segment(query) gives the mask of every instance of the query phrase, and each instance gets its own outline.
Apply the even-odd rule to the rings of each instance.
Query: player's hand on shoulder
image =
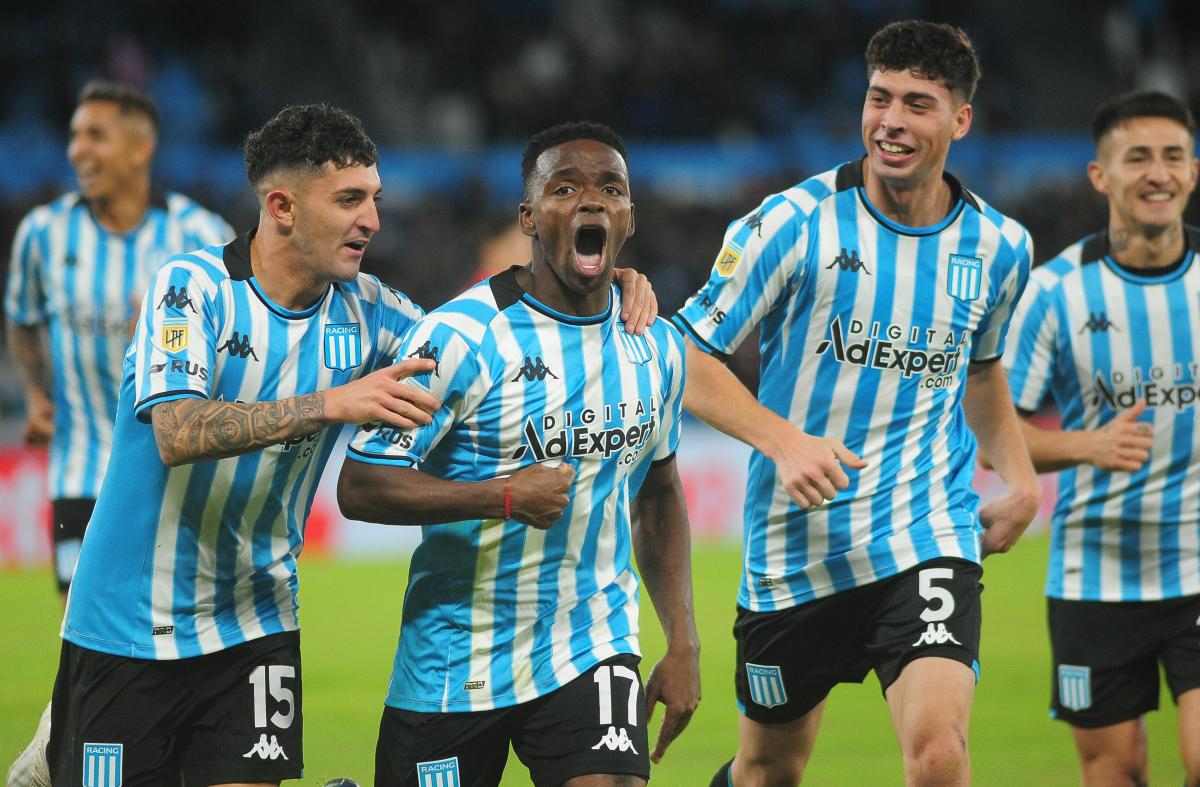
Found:
[[[849,478],[844,468],[860,470],[869,464],[836,439],[807,434],[789,424],[790,429],[783,429],[769,456],[774,462],[785,488],[797,505],[805,508],[818,506],[835,497],[839,491],[849,487]]]
[[[357,380],[322,392],[324,415],[331,422],[350,424],[382,422],[401,429],[410,429],[430,423],[432,415],[441,404],[427,391],[404,382],[405,378],[433,370],[435,364],[434,360],[413,358],[373,372]]]
[[[575,468],[567,462],[555,467],[536,464],[514,471],[508,480],[511,513],[509,518],[535,528],[543,530],[549,529],[561,516],[569,501],[569,491],[575,475]]]
[[[657,299],[649,279],[638,271],[627,268],[615,268],[613,272],[615,282],[621,291],[621,318],[624,322],[626,332],[639,335],[643,334],[658,316],[658,308]]]
[[[1129,409],[1118,413],[1114,419],[1099,429],[1090,432],[1088,464],[1109,472],[1136,472],[1148,461],[1153,444],[1153,424],[1137,421],[1147,407],[1145,400],[1139,400]]]
[[[979,512],[979,518],[984,530],[982,541],[982,551],[984,557],[994,553],[1003,553],[1009,551],[1015,544],[1036,515],[1041,502],[1042,492],[1040,485],[1028,489],[1012,490],[984,505]]]
[[[701,696],[698,647],[669,648],[663,658],[652,670],[646,684],[645,693],[648,724],[653,718],[657,703],[665,705],[665,715],[650,758],[653,763],[658,764],[671,743],[686,727],[699,704]]]

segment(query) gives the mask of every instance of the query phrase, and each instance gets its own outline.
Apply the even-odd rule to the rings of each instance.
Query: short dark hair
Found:
[[[982,72],[974,46],[963,29],[950,25],[919,20],[904,20],[888,24],[873,35],[868,44],[865,55],[868,79],[876,70],[889,71],[910,71],[921,78],[940,82],[952,93],[969,102],[973,96]]]
[[[133,112],[142,114],[150,121],[153,128],[157,131],[159,119],[159,110],[149,94],[130,85],[102,79],[96,79],[85,83],[78,96],[78,105],[91,101],[105,101],[117,104],[122,114]]]
[[[366,133],[359,119],[345,110],[324,104],[288,105],[258,129],[248,135],[244,144],[244,156],[247,179],[252,187],[257,188],[266,176],[283,169],[306,171],[315,174],[328,162],[340,169],[354,165],[368,167],[378,163],[378,150]]]
[[[619,134],[606,125],[588,120],[563,123],[553,126],[535,134],[528,140],[522,156],[521,169],[525,199],[533,197],[529,190],[537,161],[541,154],[549,149],[573,140],[586,139],[597,141],[616,150],[628,166],[628,157],[624,141]]]
[[[1093,140],[1096,145],[1112,130],[1126,120],[1142,117],[1161,117],[1176,121],[1186,129],[1194,139],[1196,128],[1195,120],[1189,109],[1179,100],[1165,93],[1157,91],[1131,91],[1112,96],[1101,103],[1093,114],[1091,128]]]

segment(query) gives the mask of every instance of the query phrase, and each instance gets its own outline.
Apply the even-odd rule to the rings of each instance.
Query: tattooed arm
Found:
[[[370,374],[356,381],[331,389],[281,400],[246,404],[215,401],[197,398],[178,399],[155,405],[150,413],[161,460],[169,466],[236,456],[296,438],[306,437],[332,424],[354,424],[381,421],[405,430],[431,421],[429,414],[437,410],[438,402],[422,389],[400,382],[403,378],[430,370],[434,365],[432,360],[411,359]]]

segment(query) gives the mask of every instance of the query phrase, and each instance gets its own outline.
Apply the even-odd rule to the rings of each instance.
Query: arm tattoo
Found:
[[[282,400],[249,404],[221,402],[190,398],[174,400],[155,405],[151,412],[156,440],[164,454],[177,464],[236,456],[289,440],[315,434],[327,425],[324,416],[324,402],[320,392]]]

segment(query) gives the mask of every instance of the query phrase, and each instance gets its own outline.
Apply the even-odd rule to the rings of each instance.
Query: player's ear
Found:
[[[521,202],[519,208],[518,222],[520,230],[523,234],[529,237],[537,237],[537,232],[536,222],[534,218],[532,206],[526,202]]]
[[[953,141],[958,141],[965,137],[969,131],[973,120],[973,108],[971,104],[965,102],[955,110],[955,126],[952,138]]]
[[[1087,167],[1087,175],[1093,187],[1098,193],[1106,195],[1109,193],[1104,165],[1099,160],[1092,160]]]
[[[296,218],[296,202],[293,195],[288,190],[276,188],[267,192],[263,200],[264,208],[270,216],[281,228],[290,230],[295,224]]]

